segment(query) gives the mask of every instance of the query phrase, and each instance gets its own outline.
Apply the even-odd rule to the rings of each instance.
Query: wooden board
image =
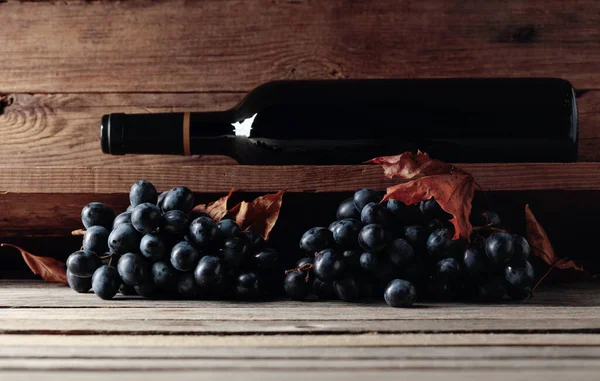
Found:
[[[600,42],[597,33],[599,3],[591,0],[509,1],[462,1],[457,3],[440,0],[414,1],[400,4],[393,0],[375,2],[231,0],[149,2],[140,0],[123,2],[94,2],[75,0],[62,2],[6,0],[0,3],[0,55],[3,61],[0,92],[111,92],[244,91],[270,79],[297,78],[421,77],[476,76],[556,76],[568,78],[580,89],[599,88]]]

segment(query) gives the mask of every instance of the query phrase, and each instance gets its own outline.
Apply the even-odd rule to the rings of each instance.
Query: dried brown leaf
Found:
[[[50,282],[67,283],[65,263],[53,258],[37,256],[30,253],[18,246],[12,244],[2,243],[0,247],[11,247],[19,250],[25,262],[34,274],[39,275],[46,281]]]
[[[232,188],[228,194],[211,203],[207,204],[202,204],[195,206],[191,212],[192,215],[196,214],[205,213],[207,214],[216,221],[220,221],[226,216],[228,212],[227,203],[229,199],[233,193],[234,189]]]
[[[250,203],[243,201],[231,209],[228,214],[228,217],[234,219],[239,226],[245,230],[251,230],[261,235],[266,241],[271,231],[277,222],[282,204],[284,190],[277,193],[260,196]]]

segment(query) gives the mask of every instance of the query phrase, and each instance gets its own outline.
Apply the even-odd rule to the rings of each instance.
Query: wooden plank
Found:
[[[128,193],[131,185],[141,178],[151,181],[159,189],[164,190],[183,183],[196,192],[227,193],[232,187],[241,192],[275,192],[282,189],[292,192],[349,192],[364,187],[382,189],[400,182],[384,178],[382,169],[376,165],[334,166],[263,166],[215,165],[187,166],[166,166],[76,167],[0,167],[0,191],[13,193]],[[600,190],[600,163],[493,163],[489,164],[456,164],[471,173],[484,190],[505,191],[528,190]]]
[[[600,92],[596,91],[589,91],[579,96],[577,100],[578,104],[579,121],[580,125],[578,155],[580,161],[600,161]]]
[[[600,79],[597,75],[600,53],[597,26],[598,2],[587,0],[530,2],[525,4],[519,0],[481,2],[473,0],[454,4],[441,0],[420,1],[400,4],[396,1],[360,2],[330,1],[326,2],[243,0],[188,2],[152,2],[146,1],[106,2],[71,1],[61,2],[20,2],[10,0],[0,3],[0,34],[6,43],[0,44],[3,67],[0,89],[6,92],[111,92],[216,91],[229,90],[244,91],[267,80],[289,78],[425,77],[472,76],[562,76],[572,81],[579,88],[599,88]]]

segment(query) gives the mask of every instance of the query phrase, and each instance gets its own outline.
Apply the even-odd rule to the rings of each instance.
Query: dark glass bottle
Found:
[[[210,154],[231,156],[241,164],[357,164],[374,157],[420,150],[429,153],[432,157],[451,162],[560,162],[575,161],[577,156],[577,111],[574,91],[569,81],[553,78],[499,78],[495,79],[381,79],[359,80],[291,81],[270,82],[254,89],[235,107],[227,111],[148,114],[110,114],[102,117],[101,138],[103,152],[113,154]]]

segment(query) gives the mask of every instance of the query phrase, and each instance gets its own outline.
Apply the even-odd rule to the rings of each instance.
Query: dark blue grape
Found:
[[[477,289],[477,297],[480,302],[497,302],[503,299],[503,298],[506,293],[506,289],[504,285],[503,279],[496,277],[485,278],[478,286]]]
[[[386,248],[387,240],[387,234],[385,230],[379,225],[375,224],[370,224],[363,227],[359,233],[359,244],[364,250],[376,253],[381,251]]]
[[[393,279],[388,285],[385,290],[384,297],[387,304],[393,307],[411,307],[416,300],[417,295],[416,290],[412,283],[408,281],[399,279]]]
[[[102,265],[102,261],[94,252],[87,250],[80,250],[71,254],[68,258],[66,263],[67,265],[67,269],[75,276],[86,278],[91,277],[96,270]]]
[[[131,187],[129,195],[130,204],[135,207],[143,203],[147,203],[156,204],[158,195],[154,185],[149,182],[145,180],[140,180]]]
[[[312,285],[312,293],[316,295],[319,299],[324,300],[328,300],[335,299],[336,295],[333,286],[333,282],[324,282],[317,278],[315,278]]]
[[[85,231],[83,238],[83,243],[82,245],[84,250],[88,250],[98,254],[105,253],[108,249],[108,243],[109,231],[105,227],[101,226],[92,226]]]
[[[426,228],[420,225],[411,225],[404,228],[404,238],[414,249],[419,250],[425,249],[426,244],[429,234]]]
[[[158,196],[156,205],[162,210],[164,211],[163,207],[164,199],[168,193],[168,191],[162,191]]]
[[[83,277],[78,277],[74,275],[68,270],[66,272],[68,284],[70,288],[79,293],[87,293],[92,288],[91,277],[81,278]]]
[[[179,273],[167,260],[163,260],[153,264],[151,269],[152,273],[152,277],[153,283],[160,287],[164,289],[172,289],[176,286],[179,279]]]
[[[136,291],[134,286],[131,286],[124,283],[121,283],[120,287],[119,288],[119,293],[126,296],[133,296],[138,295]]]
[[[332,232],[325,228],[321,227],[314,227],[305,232],[302,237],[300,241],[300,248],[308,253],[313,254],[326,248],[332,245],[333,239]]]
[[[134,289],[137,294],[145,298],[154,299],[158,298],[161,296],[159,288],[153,282],[149,281],[149,282],[141,284],[134,286]]]
[[[177,187],[168,191],[168,192],[162,201],[162,207],[163,211],[178,210],[187,213],[193,208],[194,204],[194,197],[193,193],[189,188],[185,187]]]
[[[361,220],[363,224],[377,224],[382,226],[386,226],[389,221],[388,213],[386,207],[380,203],[371,202],[364,206],[361,212]]]
[[[203,256],[200,260],[194,272],[194,276],[197,283],[200,287],[207,289],[218,288],[220,285],[225,274],[225,267],[220,258],[213,256]]]
[[[446,281],[455,281],[460,277],[461,273],[461,267],[459,263],[456,259],[452,258],[446,258],[439,261],[436,266],[436,275],[437,279],[440,279]]]
[[[136,252],[139,248],[141,236],[139,232],[130,224],[123,223],[114,228],[110,234],[108,239],[108,243],[110,251],[115,253],[122,254],[129,252]]]
[[[528,261],[520,261],[516,262],[511,262],[506,266],[504,271],[505,279],[508,284],[510,288],[523,289],[532,286],[535,279],[534,269]]]
[[[354,194],[353,198],[354,204],[359,213],[364,207],[371,202],[378,203],[382,200],[383,196],[382,193],[370,188],[364,188],[359,190]]]
[[[167,244],[164,237],[158,234],[148,233],[143,236],[140,243],[140,253],[150,260],[154,262],[161,260],[167,257],[168,254],[167,249]]]
[[[190,271],[194,269],[198,263],[202,255],[196,249],[193,245],[186,241],[181,241],[174,246],[171,251],[170,256],[170,261],[174,268],[180,271]]]
[[[162,216],[161,227],[161,231],[171,235],[172,236],[179,237],[184,235],[188,232],[189,228],[189,219],[186,213],[178,210],[172,210],[167,212]]]
[[[132,253],[125,253],[120,259],[117,266],[118,272],[124,283],[132,286],[136,286],[141,284],[151,282],[151,264],[143,256]]]
[[[236,223],[236,222],[230,219],[224,219],[217,223],[217,227],[219,232],[219,236],[224,239],[228,238],[237,237],[241,231],[240,227]]]
[[[188,236],[192,241],[194,243],[200,247],[205,247],[213,243],[217,237],[218,233],[217,225],[211,218],[204,216],[194,219],[190,225],[189,230],[189,234]]]
[[[314,266],[313,268],[315,276],[325,282],[338,279],[344,274],[345,268],[345,264],[342,257],[332,249],[326,249],[317,253],[314,260]]]
[[[340,220],[348,218],[360,219],[360,214],[355,205],[353,198],[349,198],[345,200],[338,206],[336,214],[337,219]]]
[[[349,218],[347,219],[340,220],[332,230],[333,238],[338,244],[348,248],[352,248],[358,246],[358,235],[363,226],[359,220]]]
[[[388,200],[385,205],[389,216],[393,221],[398,223],[406,220],[407,214],[409,214],[407,210],[408,208],[404,203],[398,200]]]
[[[310,265],[314,264],[314,259],[310,257],[303,257],[297,261],[296,264],[296,268],[301,268],[305,266],[305,265],[312,264]]]
[[[123,224],[131,224],[131,212],[124,212],[120,214],[114,219],[113,225],[113,229],[117,227],[118,225]]]
[[[184,298],[189,299],[196,299],[204,297],[202,288],[198,285],[194,277],[193,272],[187,272],[183,273],[179,279],[177,286],[178,293]]]
[[[259,276],[255,273],[243,273],[237,277],[236,292],[236,297],[243,299],[254,299],[260,297],[260,281]]]
[[[509,261],[512,257],[514,253],[514,240],[512,236],[506,233],[500,232],[495,232],[486,239],[485,244],[485,251],[487,256],[493,264],[503,264]]]
[[[252,263],[254,268],[261,272],[270,270],[274,270],[277,266],[278,262],[278,253],[274,249],[266,248],[257,252],[252,256]]]
[[[306,274],[298,270],[294,270],[286,274],[284,281],[284,290],[287,296],[294,300],[303,300],[307,298],[311,289],[311,283],[307,282]]]
[[[420,202],[419,207],[421,211],[426,217],[434,219],[434,218],[444,220],[448,220],[452,218],[452,216],[443,210],[437,201],[433,198],[429,199],[430,200]]]
[[[147,203],[143,203],[135,207],[132,212],[131,217],[132,224],[135,228],[137,230],[142,233],[150,233],[155,231],[159,228],[162,221],[162,216],[161,212],[159,208],[153,204]]]
[[[332,232],[333,234],[334,229],[335,229],[339,222],[339,221],[336,220],[336,221],[331,222],[328,226],[328,230]]]
[[[451,223],[447,221],[443,221],[438,219],[433,219],[428,222],[427,226],[427,230],[429,234],[433,233],[434,231],[442,229],[452,230],[453,228]]]
[[[359,269],[361,265],[360,264],[360,257],[363,251],[359,249],[351,249],[347,250],[342,251],[342,257],[346,267],[349,270]]]
[[[368,252],[363,252],[360,256],[360,265],[362,269],[371,274],[375,275],[379,272],[381,264],[377,256],[372,253]]]
[[[246,238],[247,243],[249,250],[254,251],[255,251],[259,250],[263,248],[265,244],[263,237],[259,234],[251,230],[246,230],[241,232],[241,235]]]
[[[92,288],[95,294],[102,299],[107,300],[112,299],[117,293],[122,282],[117,269],[110,266],[100,266],[94,273],[92,277]]]
[[[486,272],[490,266],[489,261],[483,250],[477,247],[471,247],[465,251],[463,257],[463,266],[466,272],[472,275],[477,275],[482,274]]]
[[[97,202],[92,202],[84,207],[81,212],[81,217],[83,225],[87,229],[93,226],[103,226],[108,230],[112,229],[113,222],[115,218],[115,214],[113,210],[107,206],[101,203]]]
[[[399,238],[391,242],[388,247],[388,255],[391,262],[397,266],[402,266],[412,261],[415,256],[415,252],[413,248],[407,240]]]
[[[343,278],[335,281],[334,281],[333,285],[335,293],[340,300],[347,302],[352,302],[357,300],[360,298],[360,294],[359,285],[355,278],[351,276],[347,276]]]
[[[517,235],[513,235],[514,247],[514,251],[512,259],[514,260],[527,261],[531,252],[531,247],[526,239]]]
[[[434,259],[438,259],[443,257],[448,254],[451,247],[451,238],[452,238],[448,229],[440,229],[435,231],[429,236],[426,244],[427,250]]]
[[[226,264],[232,267],[238,267],[244,262],[248,259],[249,254],[247,245],[245,240],[241,238],[236,236],[225,240],[221,249],[221,255],[224,260]]]

